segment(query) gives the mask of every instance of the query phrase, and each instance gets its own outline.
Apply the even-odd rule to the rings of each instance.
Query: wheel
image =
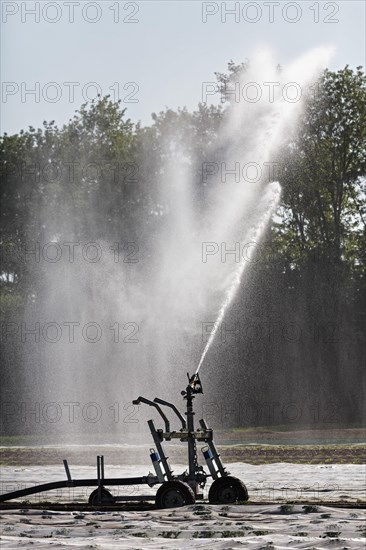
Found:
[[[159,488],[156,494],[155,502],[158,509],[179,507],[195,503],[195,496],[193,491],[188,484],[179,480],[169,481],[163,483]]]
[[[228,504],[240,501],[247,501],[249,497],[247,489],[243,482],[239,479],[231,476],[223,476],[214,481],[210,488],[208,497],[211,504]]]
[[[101,490],[101,503],[99,503],[98,493],[98,489],[95,489],[90,495],[88,501],[88,503],[95,506],[112,504],[114,502],[114,498],[110,491],[106,489],[103,487]]]

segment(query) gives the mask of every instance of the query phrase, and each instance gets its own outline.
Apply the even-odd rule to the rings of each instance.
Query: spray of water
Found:
[[[202,252],[204,243],[227,243],[229,249],[237,242],[258,242],[263,235],[279,196],[279,185],[268,183],[280,176],[269,177],[266,166],[278,159],[277,149],[283,137],[296,123],[303,101],[286,101],[283,91],[289,83],[294,82],[304,89],[327,63],[331,52],[327,47],[306,54],[279,73],[276,69],[277,59],[268,51],[253,56],[250,68],[243,74],[237,75],[241,91],[248,82],[258,83],[264,92],[257,102],[242,100],[230,104],[203,157],[199,140],[191,139],[184,124],[171,125],[163,132],[159,144],[159,173],[146,188],[152,207],[147,225],[145,210],[140,210],[141,235],[116,234],[111,242],[99,242],[102,256],[100,261],[89,263],[79,254],[73,263],[63,255],[62,262],[42,264],[42,296],[37,297],[37,311],[28,306],[24,321],[34,327],[35,318],[43,327],[54,321],[62,328],[61,340],[44,339],[25,354],[22,369],[24,398],[31,402],[78,403],[98,403],[103,414],[101,421],[89,425],[90,430],[112,438],[137,430],[134,422],[110,422],[111,404],[128,404],[135,395],[158,395],[167,399],[181,388],[181,378],[175,369],[190,370],[202,352],[202,321],[218,317],[199,363],[199,370],[250,262],[250,257],[240,263],[221,262],[219,252],[204,261]],[[100,212],[97,204],[90,203],[95,224],[90,235],[79,235],[78,219],[58,218],[52,200],[41,203],[37,216],[43,228],[44,241],[86,243],[98,239]],[[141,250],[133,256],[138,263],[125,263],[122,252],[117,263],[110,244],[118,241],[122,244],[135,241]],[[69,440],[72,427],[64,414],[61,422],[44,425],[52,436],[57,432]],[[141,173],[149,173],[152,151],[148,148],[141,156]],[[259,166],[263,174],[258,179],[251,173],[246,177],[246,167]],[[266,93],[268,81],[276,83],[273,98]],[[240,182],[232,172],[237,166],[240,170]],[[210,173],[202,174],[207,163],[211,169]],[[85,167],[90,158],[79,158]],[[126,408],[119,418],[132,413]],[[146,227],[154,229],[148,239]],[[75,325],[75,338],[70,336]],[[254,254],[254,247],[247,252]]]
[[[245,256],[243,256],[234,275],[233,281],[227,291],[225,298],[221,307],[212,331],[204,349],[196,370],[198,372],[214,340],[217,332],[222,322],[226,312],[232,301],[242,280],[246,268],[248,264],[252,259],[254,252],[254,247],[249,247]],[[281,189],[278,182],[272,182],[269,186],[261,203],[261,207],[265,209],[259,222],[253,227],[248,236],[247,242],[259,243],[264,232],[270,220],[271,216],[279,201]]]

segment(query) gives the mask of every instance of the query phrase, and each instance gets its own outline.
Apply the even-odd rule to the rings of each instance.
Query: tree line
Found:
[[[366,77],[361,67],[352,70],[348,66],[338,71],[325,70],[319,79],[316,93],[307,96],[297,125],[281,144],[278,178],[282,187],[281,201],[267,236],[273,246],[275,261],[261,262],[252,269],[253,294],[261,292],[277,319],[285,320],[309,336],[292,341],[288,336],[274,348],[270,342],[241,342],[230,352],[239,374],[243,362],[265,373],[269,363],[276,366],[265,378],[251,384],[251,393],[265,398],[286,389],[288,399],[302,402],[304,393],[341,406],[340,422],[358,422],[362,413],[362,397],[365,386],[365,327],[366,157]],[[66,239],[118,241],[121,234],[144,245],[147,250],[169,209],[169,197],[162,196],[158,183],[167,153],[167,145],[172,135],[190,162],[194,181],[193,190],[197,207],[204,204],[205,192],[202,180],[202,166],[220,152],[219,131],[230,107],[229,103],[218,105],[199,104],[195,111],[167,109],[153,116],[150,127],[133,123],[119,103],[106,96],[82,105],[71,120],[60,128],[51,120],[38,129],[31,127],[14,135],[3,134],[0,141],[1,191],[1,313],[4,318],[21,313],[30,299],[36,297],[41,281],[35,278],[30,263],[24,260],[24,246],[31,241],[43,243],[59,233]],[[235,307],[236,320],[244,323],[259,316],[258,306],[248,307],[243,293]],[[226,73],[217,73],[218,84],[225,87],[245,65],[230,62]],[[10,348],[6,342],[2,352],[5,365],[9,365]],[[5,366],[5,380],[16,366]]]

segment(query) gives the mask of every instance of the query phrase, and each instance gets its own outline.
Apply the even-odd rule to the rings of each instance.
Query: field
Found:
[[[92,488],[69,488],[36,495],[0,505],[2,527],[1,549],[29,548],[38,549],[75,549],[96,548],[104,550],[123,549],[127,550],[195,548],[225,550],[247,548],[252,549],[361,549],[366,543],[365,445],[361,443],[364,432],[358,429],[310,433],[275,432],[264,429],[256,431],[256,443],[250,429],[218,433],[221,454],[229,472],[246,482],[250,497],[248,503],[228,506],[210,505],[203,501],[178,509],[156,510],[151,502],[143,506],[134,504],[112,506],[102,510],[88,505],[87,500]],[[2,440],[1,455],[1,493],[40,483],[65,479],[62,458],[68,458],[73,478],[94,478],[96,474],[95,463],[97,454],[105,455],[106,477],[146,475],[152,468],[148,458],[149,445],[98,445],[90,446],[24,445],[24,439]],[[185,470],[184,446],[169,444],[169,456],[176,474]],[[145,486],[111,487],[115,495],[155,494],[156,489]],[[287,444],[306,439],[310,444]],[[314,444],[322,438],[327,441],[327,445]]]

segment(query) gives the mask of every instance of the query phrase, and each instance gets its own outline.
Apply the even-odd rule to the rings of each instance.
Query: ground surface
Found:
[[[0,511],[3,528],[0,544],[2,550],[20,548],[47,549],[75,549],[96,548],[104,550],[114,550],[200,548],[221,550],[248,548],[252,550],[265,549],[364,549],[366,542],[365,520],[366,510],[365,465],[355,464],[310,465],[279,463],[256,465],[233,463],[229,467],[231,474],[239,477],[247,484],[250,496],[250,504],[231,506],[214,506],[200,503],[178,509],[162,510],[149,509],[140,511],[83,509],[82,505],[66,510],[56,510],[44,501],[61,502],[86,502],[90,489],[66,489],[29,497],[29,501],[43,504],[42,509],[33,509],[19,502],[17,509],[6,509],[3,505]],[[2,467],[1,493],[42,482],[61,480],[65,477],[62,465],[49,465],[41,468],[33,466]],[[149,468],[142,466],[109,466],[107,461],[105,474],[111,477],[146,475]],[[74,478],[95,478],[95,468],[69,465]],[[155,493],[154,489],[136,486],[126,489],[115,487],[111,490],[116,494]],[[184,466],[174,466],[175,473],[182,473]]]
[[[16,510],[7,512],[2,519],[6,526],[1,537],[1,547],[5,550],[18,548],[49,549],[75,549],[96,548],[105,550],[120,549],[130,550],[145,549],[178,549],[182,548],[227,549],[289,549],[293,548],[310,549],[330,548],[335,549],[363,549],[365,542],[365,513],[361,510],[337,509],[320,505],[316,510],[306,512],[302,506],[294,506],[284,510],[277,505],[267,506],[217,506],[196,505],[172,510],[122,513],[116,512],[64,512],[28,510]]]
[[[231,444],[219,443],[220,453],[224,462],[244,462],[250,464],[266,464],[278,462],[285,462],[303,464],[360,464],[365,463],[366,445],[359,443],[333,444],[323,445],[310,444],[306,445],[272,444],[245,444],[242,439],[238,439],[238,443]],[[60,465],[65,457],[69,460],[70,465],[95,465],[97,455],[103,454],[107,464],[117,465],[124,464],[150,464],[149,451],[151,445],[147,444],[143,445],[116,444],[112,445],[73,445],[69,446],[57,445],[29,446],[7,446],[0,447],[0,463],[4,466],[26,466],[35,464],[42,465]],[[166,449],[171,460],[177,463],[183,463],[186,459],[186,449],[182,444],[171,442]]]

